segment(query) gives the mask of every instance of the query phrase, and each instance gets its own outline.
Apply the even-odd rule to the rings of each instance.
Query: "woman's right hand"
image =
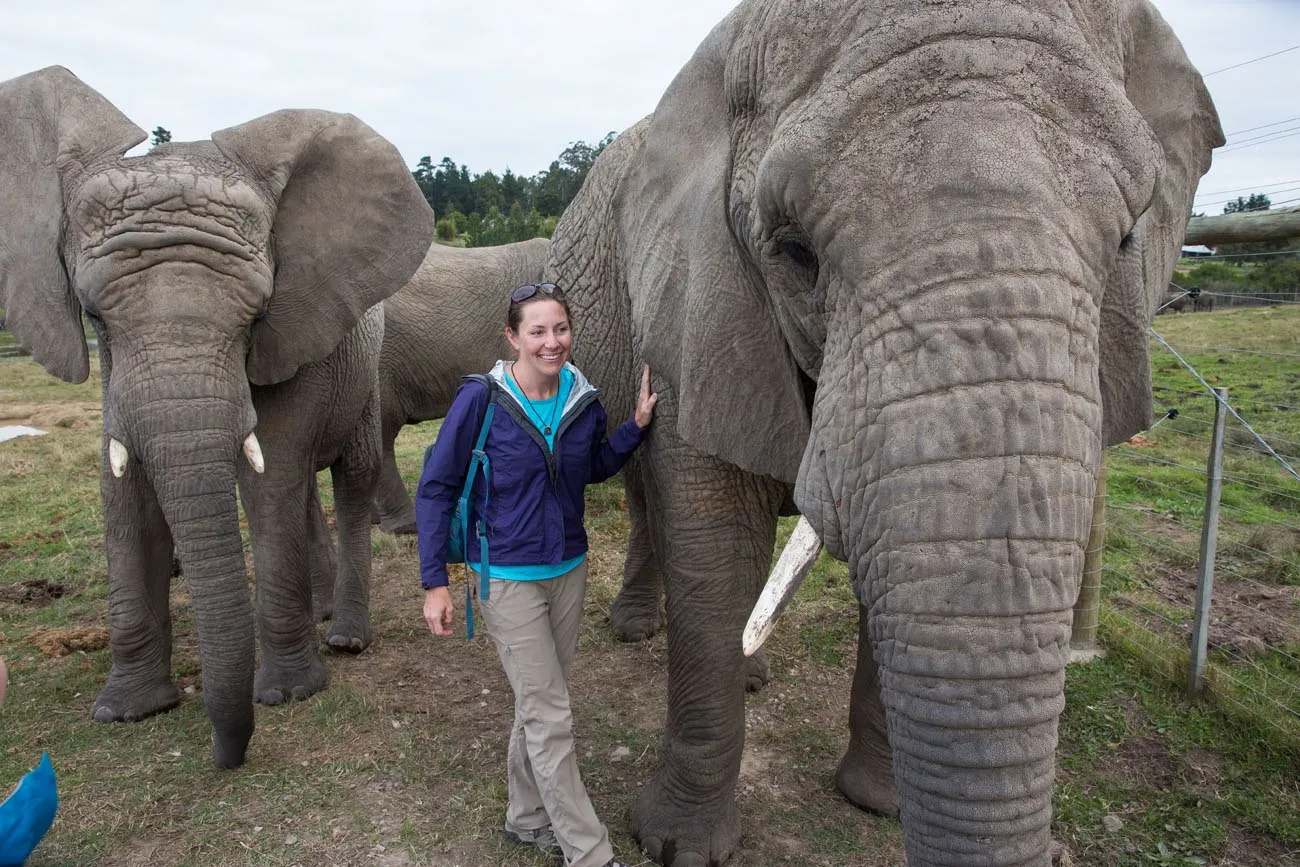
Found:
[[[426,623],[434,636],[450,636],[454,608],[447,585],[431,588],[426,590],[423,608],[423,615]]]

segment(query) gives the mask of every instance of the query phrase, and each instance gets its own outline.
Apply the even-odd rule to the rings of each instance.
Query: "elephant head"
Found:
[[[864,618],[858,670],[877,669],[909,859],[915,864],[1043,864],[1049,837],[1051,784],[1069,638],[1101,449],[1147,425],[1151,408],[1146,331],[1175,262],[1196,184],[1223,138],[1211,99],[1174,35],[1147,0],[966,3],[748,0],[718,25],[668,89],[653,115],[615,142],[601,160],[622,161],[611,214],[634,345],[676,396],[675,432],[687,445],[754,474],[791,483],[796,504],[834,555],[847,561]],[[577,260],[561,226],[551,255]],[[605,184],[599,161],[586,184]]]
[[[251,388],[289,381],[300,368],[330,356],[369,309],[400,288],[422,260],[432,234],[432,216],[395,148],[355,117],[321,111],[280,111],[214,134],[211,141],[164,145],[142,156],[121,156],[146,134],[67,70],[54,66],[0,84],[0,298],[14,334],[52,374],[76,383],[89,375],[82,311],[98,333],[102,364],[106,466],[102,473],[111,610],[137,608],[141,620],[166,621],[166,582],[159,585],[157,563],[176,551],[191,593],[199,635],[205,702],[216,733],[216,759],[225,766],[240,764],[252,729],[253,628],[236,505],[236,471],[241,449],[261,472]],[[130,719],[166,707],[169,682],[152,659],[153,697],[140,698],[144,675],[119,657],[119,648],[139,639],[113,612],[114,673],[97,702],[96,718]]]

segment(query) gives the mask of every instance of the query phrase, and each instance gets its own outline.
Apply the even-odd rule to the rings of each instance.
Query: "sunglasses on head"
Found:
[[[530,283],[522,285],[511,292],[510,299],[511,304],[520,303],[529,299],[540,293],[549,296],[554,295],[558,288],[555,283],[547,282],[542,283]]]

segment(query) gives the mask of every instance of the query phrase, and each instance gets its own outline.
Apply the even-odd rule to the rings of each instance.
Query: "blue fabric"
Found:
[[[561,416],[560,408],[564,406],[571,394],[575,379],[574,374],[567,367],[561,370],[560,384],[556,395],[549,399],[529,401],[511,375],[504,378],[511,391],[528,410],[527,414],[528,418],[546,439],[548,448],[554,450],[554,440],[557,433]],[[551,434],[545,434],[546,422],[551,421]]]
[[[505,383],[504,366],[499,363],[491,375],[492,387],[503,390],[484,445],[492,464],[488,513],[483,515],[484,490],[475,485],[467,550],[477,550],[476,521],[484,518],[491,551],[491,567],[495,575],[502,566],[560,565],[587,552],[584,493],[586,485],[602,481],[618,472],[645,436],[632,417],[606,438],[607,416],[597,397],[598,393],[578,372],[556,432],[555,448],[548,449],[543,438]],[[416,520],[423,588],[447,586],[446,538],[454,504],[465,478],[473,445],[488,404],[489,386],[470,379],[460,387],[432,449],[416,490]]]
[[[571,571],[584,561],[588,554],[584,553],[577,556],[558,565],[545,564],[510,566],[503,566],[490,562],[491,578],[503,580],[526,581],[547,580],[552,579]],[[471,562],[470,568],[481,574],[480,564]]]
[[[37,767],[24,776],[12,794],[0,806],[0,867],[21,867],[52,825],[58,806],[58,798],[55,773],[47,753],[43,753],[41,760]]]

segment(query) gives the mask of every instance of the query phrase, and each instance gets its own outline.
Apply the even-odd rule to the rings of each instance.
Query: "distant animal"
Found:
[[[1194,312],[1209,312],[1213,310],[1215,299],[1213,295],[1203,292],[1193,298],[1193,308]]]
[[[1157,314],[1164,314],[1174,312],[1181,312],[1186,308],[1189,297],[1186,293],[1180,292],[1168,294],[1157,311]]]

